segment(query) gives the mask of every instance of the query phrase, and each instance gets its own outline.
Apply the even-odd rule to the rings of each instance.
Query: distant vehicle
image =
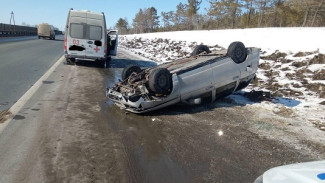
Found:
[[[273,168],[267,171],[262,175],[256,179],[254,183],[324,183],[325,181],[325,162],[324,160],[322,161],[318,161],[302,163],[292,164]]]
[[[55,31],[53,26],[48,24],[49,23],[41,23],[40,25],[39,23],[37,30],[39,40],[41,38],[47,38],[55,40]]]
[[[259,54],[260,50],[257,48],[246,48],[242,42],[232,42],[228,48],[228,50],[224,50],[211,53],[208,47],[204,45],[200,45],[195,49],[190,57],[159,65],[153,68],[143,69],[135,65],[127,66],[122,73],[122,81],[115,84],[115,86],[107,90],[106,96],[122,109],[136,113],[142,113],[158,109],[175,104],[179,102],[194,104],[200,104],[203,99],[208,99],[213,101],[217,98],[223,97],[233,93],[235,91],[245,88],[255,76],[260,58]]]
[[[64,39],[64,50],[67,63],[71,63],[75,62],[79,59],[82,60],[97,61],[101,63],[106,63],[106,60],[110,58],[110,56],[116,56],[117,42],[115,39],[115,47],[108,48],[109,41],[107,35],[106,22],[104,13],[97,13],[86,10],[76,10],[70,9],[67,19],[65,32]]]

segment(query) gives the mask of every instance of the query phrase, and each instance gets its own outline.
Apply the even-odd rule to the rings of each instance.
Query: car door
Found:
[[[188,70],[183,73],[178,75],[179,84],[180,86],[181,100],[183,101],[191,98],[195,98],[198,97],[203,94],[207,93],[211,91],[213,87],[212,72],[210,65],[208,63],[204,65],[194,69],[193,68],[189,68]]]
[[[237,85],[237,83],[240,78],[240,71],[237,64],[230,58],[225,57],[218,61],[211,63],[212,74],[214,82],[214,87],[216,90],[216,95],[219,96],[223,96],[233,92],[235,88]]]
[[[109,30],[107,34],[108,43],[107,41],[109,51],[109,55],[114,56],[118,55],[117,54],[118,38],[118,31],[116,30]]]
[[[250,76],[256,72],[258,66],[258,62],[255,61],[258,60],[259,54],[259,52],[254,52],[256,53],[252,54],[252,50],[250,48],[248,51],[248,55],[245,61],[241,63],[238,64],[238,67],[240,71],[240,78],[242,79],[246,78]]]

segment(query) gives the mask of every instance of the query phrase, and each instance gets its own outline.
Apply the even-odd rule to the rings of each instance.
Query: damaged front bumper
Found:
[[[179,102],[180,102],[180,97],[174,97],[170,96],[170,95],[166,97],[153,100],[146,100],[142,97],[137,97],[136,100],[133,98],[131,99],[127,97],[122,95],[122,94],[111,89],[106,90],[106,97],[113,101],[116,105],[122,109],[135,113],[143,113],[155,110],[166,107],[167,106],[175,104]]]

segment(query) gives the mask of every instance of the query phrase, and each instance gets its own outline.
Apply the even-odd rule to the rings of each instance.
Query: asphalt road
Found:
[[[308,137],[299,135],[301,127],[295,124],[286,125],[290,118],[277,115],[271,111],[264,111],[245,105],[239,105],[226,99],[218,101],[214,103],[197,106],[188,106],[176,105],[151,113],[140,115],[125,112],[117,107],[105,97],[106,87],[112,87],[121,77],[122,68],[129,64],[136,64],[142,67],[152,67],[154,63],[141,60],[136,60],[134,56],[124,51],[119,51],[118,56],[111,61],[108,68],[100,68],[92,62],[85,62],[74,65],[66,65],[62,62],[21,109],[0,135],[0,182],[134,182],[241,182],[246,183],[251,182],[266,170],[275,166],[291,163],[321,159],[325,158],[325,149],[323,143],[312,142]],[[269,137],[265,134],[276,134]],[[301,119],[294,119],[297,123]]]
[[[56,61],[62,56],[63,52],[63,36],[57,36],[57,40],[52,40],[38,39],[35,37],[11,38],[6,38],[0,39],[0,111],[10,108],[54,63]]]

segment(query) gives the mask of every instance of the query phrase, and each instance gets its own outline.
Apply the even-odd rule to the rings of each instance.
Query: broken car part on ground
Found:
[[[200,104],[202,100],[208,98],[212,101],[218,98],[226,96],[244,88],[248,85],[255,76],[257,69],[260,56],[258,48],[246,48],[242,42],[234,42],[229,45],[228,50],[223,50],[211,53],[206,45],[200,45],[193,51],[192,56],[168,63],[162,64],[153,68],[143,69],[137,66],[129,66],[125,68],[122,73],[122,81],[115,84],[115,86],[107,90],[106,96],[113,101],[121,108],[134,113],[142,113],[158,109],[181,102],[193,104]]]

